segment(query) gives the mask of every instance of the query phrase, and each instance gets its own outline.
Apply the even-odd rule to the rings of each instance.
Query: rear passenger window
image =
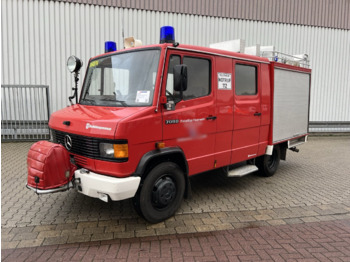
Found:
[[[183,99],[186,100],[192,99],[205,96],[210,93],[210,61],[206,59],[190,57],[183,57],[183,64],[187,65],[188,79],[187,90],[183,92]]]
[[[236,95],[256,95],[257,93],[257,67],[255,66],[239,64],[235,64],[235,91]]]

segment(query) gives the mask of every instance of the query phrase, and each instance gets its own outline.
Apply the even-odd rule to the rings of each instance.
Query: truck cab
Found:
[[[106,53],[90,59],[78,102],[73,105],[52,114],[49,122],[53,145],[61,145],[61,149],[68,152],[70,162],[75,168],[67,178],[67,184],[54,188],[39,188],[44,181],[30,171],[31,165],[28,161],[28,188],[44,193],[60,191],[73,187],[85,195],[107,201],[115,201],[131,198],[137,212],[147,220],[154,223],[167,219],[174,214],[181,204],[183,198],[190,194],[189,177],[209,170],[223,168],[230,176],[240,176],[258,170],[263,176],[272,176],[277,169],[280,158],[285,159],[287,149],[306,141],[307,133],[307,123],[287,136],[274,140],[274,82],[273,73],[277,63],[261,57],[208,48],[179,44],[174,42],[131,48]],[[284,70],[293,70],[309,77],[304,81],[310,82],[310,70],[286,65],[278,65]],[[233,164],[241,162],[249,163],[237,171],[231,172],[230,168]],[[308,120],[308,108],[301,113],[303,120]],[[39,159],[34,155],[39,151],[34,149],[30,159]],[[309,85],[306,89],[309,96]]]

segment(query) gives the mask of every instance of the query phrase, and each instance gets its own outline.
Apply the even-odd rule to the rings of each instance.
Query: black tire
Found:
[[[176,163],[166,162],[158,165],[153,168],[146,177],[139,191],[133,199],[133,203],[136,210],[139,213],[148,221],[152,223],[158,223],[174,215],[176,211],[180,206],[184,196],[185,186],[185,180],[183,172]]]
[[[264,155],[256,159],[256,165],[259,169],[258,173],[260,176],[269,177],[273,175],[274,175],[278,168],[280,162],[281,154],[280,147],[276,144],[273,149],[273,151],[272,155]]]
[[[143,214],[142,214],[139,201],[138,202],[139,196],[139,192],[137,192],[135,196],[132,199],[132,203],[134,207],[135,210],[140,217],[144,218]]]

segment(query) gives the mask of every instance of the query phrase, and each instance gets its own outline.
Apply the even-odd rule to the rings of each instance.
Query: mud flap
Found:
[[[27,161],[28,173],[27,186],[32,189],[39,189],[40,193],[45,193],[45,190],[49,190],[59,188],[67,185],[67,190],[70,181],[72,180],[74,172],[77,168],[74,164],[71,163],[69,153],[62,145],[53,143],[46,141],[40,141],[32,145],[28,153]]]

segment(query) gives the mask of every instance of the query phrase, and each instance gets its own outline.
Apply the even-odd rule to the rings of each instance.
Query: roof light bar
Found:
[[[105,44],[105,53],[116,51],[117,51],[117,46],[116,42],[110,41],[106,41]]]
[[[171,26],[164,26],[160,28],[160,43],[175,43],[175,35],[174,28]]]

